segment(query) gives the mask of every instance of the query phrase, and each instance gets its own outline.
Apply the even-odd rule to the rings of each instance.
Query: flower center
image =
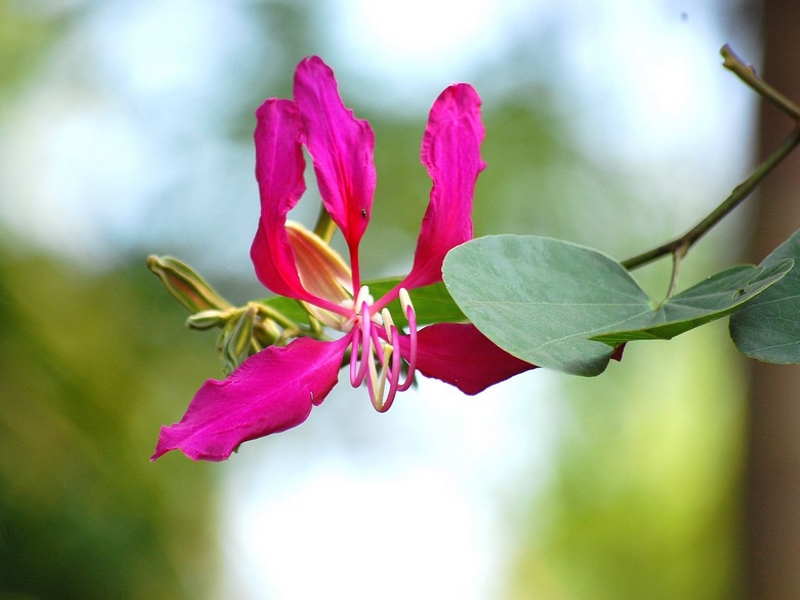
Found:
[[[352,323],[348,321],[352,337],[350,363],[350,378],[352,387],[358,387],[366,380],[371,401],[378,412],[386,412],[390,407],[397,392],[407,390],[412,384],[415,371],[417,347],[417,333],[415,313],[408,292],[404,289],[400,290],[401,307],[408,321],[410,344],[408,356],[403,356],[400,344],[400,332],[394,323],[388,309],[383,308],[379,314],[372,314],[373,301],[367,286],[363,286],[354,301]],[[409,365],[404,383],[399,382],[404,360]]]

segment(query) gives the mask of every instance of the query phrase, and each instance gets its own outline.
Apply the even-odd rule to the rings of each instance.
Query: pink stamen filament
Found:
[[[383,413],[391,406],[391,402],[386,402],[383,400],[387,378],[387,364],[381,361],[381,370],[379,375],[377,371],[374,360],[370,360],[370,379],[368,383],[368,387],[371,400],[374,407],[377,411]],[[385,352],[382,349],[380,353],[385,356],[387,360],[391,357],[393,350],[392,346],[387,345]],[[390,389],[390,396],[393,396]]]
[[[388,356],[390,356],[393,349],[389,345],[385,353],[377,328],[372,327],[370,331],[370,338],[361,343],[369,349],[366,353],[362,348],[362,364],[366,364],[369,376],[367,383],[368,391],[371,401],[375,409],[379,412],[384,412],[384,405],[383,398],[386,380],[386,371],[385,367]],[[376,362],[380,363],[381,367],[380,373],[377,372]]]
[[[367,373],[367,363],[372,354],[371,347],[371,322],[368,304],[365,299],[361,304],[361,336],[357,332],[353,334],[353,342],[351,348],[351,355],[350,374],[351,384],[354,388],[360,386],[363,382]],[[357,351],[360,344],[361,364],[356,374],[355,363],[357,359]]]
[[[408,363],[408,370],[405,381],[397,387],[397,391],[405,391],[410,388],[413,382],[416,368],[417,352],[417,326],[415,314],[413,306],[409,304],[406,308],[406,315],[409,325],[409,334],[410,342],[409,355],[406,359]]]
[[[372,346],[375,350],[375,354],[377,355],[377,360],[382,366],[385,362],[385,358],[383,346],[377,327],[373,327],[370,332]]]
[[[350,378],[352,387],[358,387],[366,381],[369,395],[374,408],[380,413],[386,412],[391,406],[398,391],[405,391],[412,385],[416,368],[417,352],[417,326],[415,314],[408,295],[404,289],[400,292],[401,304],[408,320],[410,341],[409,355],[406,360],[409,366],[407,376],[403,384],[399,384],[404,358],[401,352],[400,333],[392,321],[389,311],[382,308],[383,331],[373,323],[368,299],[368,290],[363,287],[355,301],[356,310],[354,318],[360,320],[358,328],[352,332],[352,338],[350,362]],[[389,385],[387,394],[384,400],[387,381]]]
[[[357,371],[357,363],[359,354],[360,342],[363,336],[360,336],[358,331],[354,330],[351,334],[352,338],[350,359],[350,382],[353,387],[357,387],[360,385],[359,374]]]
[[[392,404],[398,390],[398,385],[403,359],[400,348],[399,339],[399,332],[392,322],[390,314],[384,308],[382,312],[387,340],[391,342],[384,345],[375,327],[371,330],[370,351],[370,369],[369,394],[374,407],[377,411],[382,413],[388,411]],[[384,400],[387,380],[389,384],[388,394]],[[380,372],[377,371],[376,362],[380,365]],[[377,356],[372,355],[373,348]]]
[[[392,345],[397,351],[391,355],[391,364],[389,384],[389,392],[379,412],[385,412],[389,410],[399,389],[398,384],[402,363],[402,357],[400,351],[399,338],[399,334],[395,326],[391,326],[391,333]],[[389,364],[384,364],[384,374],[385,374]]]

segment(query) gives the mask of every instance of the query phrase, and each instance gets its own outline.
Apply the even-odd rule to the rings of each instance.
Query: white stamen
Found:
[[[364,285],[360,289],[355,301],[355,305],[354,310],[357,315],[362,313],[363,304],[366,302],[367,305],[370,306],[374,303],[374,298],[370,294],[368,286]]]
[[[391,330],[394,325],[391,314],[387,308],[382,308],[381,315],[384,327],[388,337],[391,339],[392,334]]]
[[[400,288],[399,293],[399,298],[404,316],[407,315],[409,306],[413,311],[413,305],[411,301],[410,296],[408,292],[405,288]]]

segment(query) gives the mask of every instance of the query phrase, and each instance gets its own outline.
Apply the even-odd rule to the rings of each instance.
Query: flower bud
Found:
[[[167,291],[176,301],[193,314],[214,309],[221,312],[232,307],[230,304],[186,264],[172,257],[167,256],[161,257],[149,255],[146,262],[148,268],[160,278]]]
[[[269,319],[264,319],[263,317],[256,321],[253,332],[253,337],[262,349],[273,344],[281,337],[281,330],[273,320]]]
[[[250,356],[251,346],[255,351],[256,347],[253,343],[253,330],[257,312],[255,307],[250,306],[241,311],[238,318],[231,318],[225,325],[218,338],[217,349],[223,364],[223,368],[226,375],[230,373]]]
[[[188,317],[185,324],[192,329],[201,330],[207,330],[219,326],[223,326],[228,319],[230,313],[220,311],[211,309],[199,312]]]

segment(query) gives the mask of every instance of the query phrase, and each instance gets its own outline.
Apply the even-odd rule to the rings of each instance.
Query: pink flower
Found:
[[[360,242],[370,218],[376,179],[373,161],[374,136],[369,124],[343,105],[332,70],[315,56],[299,63],[294,79],[294,100],[269,98],[257,111],[256,143],[256,175],[260,189],[261,216],[251,255],[259,280],[274,293],[305,302],[316,319],[345,335],[331,342],[302,336],[285,346],[271,346],[250,357],[224,381],[207,380],[197,393],[180,422],[162,429],[153,460],[176,448],[192,459],[225,460],[241,443],[299,425],[333,388],[346,354],[350,351],[350,382],[355,388],[365,382],[375,408],[382,412],[389,408],[397,392],[409,388],[416,370],[473,394],[533,367],[498,348],[470,324],[438,323],[417,331],[415,314],[407,290],[441,281],[441,264],[448,250],[472,238],[471,208],[476,178],[485,165],[479,155],[483,134],[478,93],[466,83],[447,87],[433,104],[422,143],[421,159],[434,183],[422,224],[411,272],[393,289],[375,302],[361,283],[358,256]],[[285,218],[305,191],[303,145],[311,155],[323,204],[342,233],[350,255],[350,269],[320,237]],[[398,330],[385,307],[399,296],[410,327],[407,335]],[[400,382],[403,362],[408,368]]]

